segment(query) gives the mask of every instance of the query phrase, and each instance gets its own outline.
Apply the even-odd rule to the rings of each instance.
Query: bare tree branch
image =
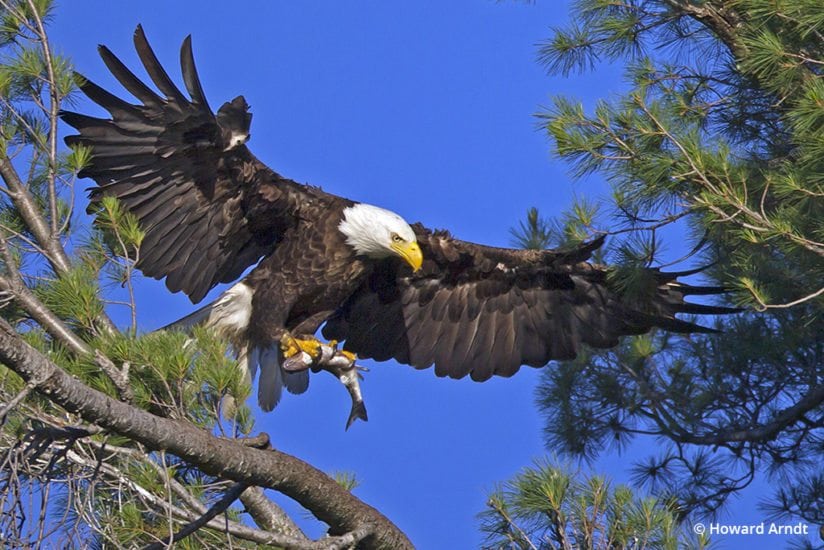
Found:
[[[43,217],[42,213],[35,200],[13,167],[10,159],[4,154],[0,154],[0,175],[6,183],[8,195],[26,225],[32,233],[42,249],[46,252],[46,258],[56,273],[63,273],[69,271],[71,263],[57,236],[52,238],[50,228]]]
[[[778,304],[769,304],[763,301],[757,293],[750,291],[751,296],[758,302],[758,306],[755,308],[759,311],[764,311],[768,309],[779,309],[790,308],[800,304],[814,299],[824,294],[824,286],[816,291],[798,299],[786,303]]]

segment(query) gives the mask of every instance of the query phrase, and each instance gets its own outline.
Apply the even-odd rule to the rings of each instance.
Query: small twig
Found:
[[[36,243],[21,233],[14,230],[10,227],[4,224],[0,223],[0,229],[2,229],[5,234],[4,238],[8,239],[9,237],[21,241],[31,249],[27,250],[17,244],[18,249],[28,252],[34,252],[46,257],[46,252]]]
[[[11,114],[15,119],[15,120],[25,131],[32,141],[36,143],[39,147],[46,148],[46,146],[41,137],[29,123],[26,118],[22,116],[17,108],[15,108],[14,104],[5,98],[0,98],[0,102],[7,112]]]
[[[137,332],[137,310],[136,301],[133,284],[133,277],[134,267],[140,260],[139,254],[140,252],[139,247],[134,253],[133,257],[116,223],[112,223],[111,226],[112,231],[118,243],[123,260],[122,264],[117,263],[124,268],[124,278],[123,283],[126,287],[128,292],[129,298],[128,306],[130,310],[131,320],[131,330],[133,334]],[[114,219],[111,211],[109,215]]]
[[[95,350],[95,362],[100,368],[112,381],[116,387],[121,400],[128,403],[132,403],[134,399],[134,393],[129,381],[129,371],[130,365],[127,361],[123,363],[122,368],[118,369],[112,361],[99,350]]]
[[[171,549],[173,544],[174,530],[174,520],[172,511],[174,506],[172,496],[173,491],[171,485],[172,476],[169,471],[169,468],[166,462],[166,454],[165,450],[161,450],[159,454],[161,460],[161,464],[163,468],[164,480],[166,485],[167,503],[167,519],[170,536],[166,539],[167,541],[161,548],[165,547]]]
[[[757,301],[759,305],[755,309],[759,311],[765,311],[768,309],[778,309],[789,308],[814,299],[824,294],[824,286],[815,292],[793,301],[781,304],[768,304],[761,300],[759,296],[754,292],[750,291],[751,296]]]
[[[502,506],[500,506],[496,499],[490,498],[487,504],[492,507],[511,528],[515,530],[524,542],[526,542],[531,550],[539,550],[536,546],[525,532],[519,527]]]
[[[15,407],[26,398],[33,389],[37,386],[39,382],[31,379],[20,392],[6,404],[0,408],[0,424],[2,424],[5,420],[6,415]]]
[[[598,234],[615,235],[630,232],[652,231],[666,226],[694,213],[692,208],[688,207],[688,208],[678,213],[669,215],[657,220],[641,220],[645,223],[651,223],[651,225],[642,226],[640,227],[629,227],[620,229],[605,231],[599,231]],[[620,209],[628,216],[632,217],[633,216],[623,209]]]

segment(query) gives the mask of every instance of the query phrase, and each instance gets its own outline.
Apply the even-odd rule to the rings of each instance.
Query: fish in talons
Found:
[[[367,369],[356,364],[356,355],[343,349],[339,349],[336,340],[325,343],[315,339],[307,340],[297,339],[286,333],[281,341],[281,348],[284,353],[283,369],[288,372],[300,372],[311,368],[312,372],[326,371],[336,377],[346,388],[352,401],[350,413],[346,423],[346,431],[358,419],[368,422],[368,417],[360,386],[361,372],[367,372]]]

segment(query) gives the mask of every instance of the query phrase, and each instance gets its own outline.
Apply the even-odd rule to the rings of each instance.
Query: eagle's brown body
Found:
[[[308,217],[302,222],[287,230],[282,243],[251,272],[243,281],[254,289],[249,334],[253,342],[279,341],[284,328],[296,334],[314,334],[323,322],[333,314],[353,293],[370,273],[372,265],[360,258],[346,245],[344,237],[337,229],[342,219],[343,200],[331,200],[326,208],[316,204],[301,207],[301,216],[315,214],[314,218]]]
[[[256,159],[246,147],[251,117],[243,97],[227,102],[214,114],[208,105],[196,73],[189,38],[183,44],[181,63],[188,98],[171,82],[138,27],[134,41],[143,65],[160,93],[149,88],[104,47],[99,50],[107,67],[139,103],[131,104],[85,80],[80,88],[112,115],[110,120],[63,112],[64,120],[79,130],[67,143],[92,147],[92,161],[79,175],[93,178],[100,185],[91,192],[92,203],[113,195],[138,219],[145,233],[138,266],[148,277],[163,278],[171,291],[182,291],[197,303],[217,284],[233,282],[249,267],[260,262],[243,280],[188,320],[194,322],[210,319],[226,329],[235,344],[246,348],[253,362],[277,364],[277,344],[285,332],[313,334],[325,321],[324,336],[345,342],[346,350],[379,360],[394,359],[421,369],[434,365],[437,375],[457,378],[469,375],[475,380],[514,374],[522,365],[543,366],[553,359],[572,359],[583,344],[601,348],[615,346],[620,336],[644,333],[655,327],[678,332],[706,332],[710,330],[675,317],[676,313],[723,314],[729,309],[686,303],[686,294],[719,294],[718,287],[694,287],[678,282],[675,275],[649,269],[646,300],[629,299],[607,279],[608,268],[587,261],[602,238],[567,251],[530,251],[493,248],[454,239],[449,234],[407,224],[386,211],[378,217],[394,224],[415,249],[419,261],[407,265],[397,256],[357,252],[359,238],[370,236],[368,222],[344,235],[342,223],[358,204],[282,177]],[[259,395],[266,409],[275,404],[267,392],[279,391],[280,371],[263,371]],[[306,380],[282,373],[284,384],[295,392],[304,390]]]

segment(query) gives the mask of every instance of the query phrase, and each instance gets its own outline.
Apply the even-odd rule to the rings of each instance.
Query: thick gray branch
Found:
[[[36,390],[70,412],[78,414],[85,420],[140,442],[154,450],[165,450],[196,466],[206,474],[256,486],[273,488],[294,499],[331,527],[330,534],[339,535],[368,531],[372,533],[360,543],[362,548],[388,548],[400,550],[414,547],[407,537],[389,520],[375,509],[359,500],[324,473],[296,458],[276,450],[258,450],[214,437],[190,424],[155,416],[145,411],[118,401],[90,388],[66,373],[21,339],[6,321],[0,319],[0,361],[27,381],[37,380]]]

